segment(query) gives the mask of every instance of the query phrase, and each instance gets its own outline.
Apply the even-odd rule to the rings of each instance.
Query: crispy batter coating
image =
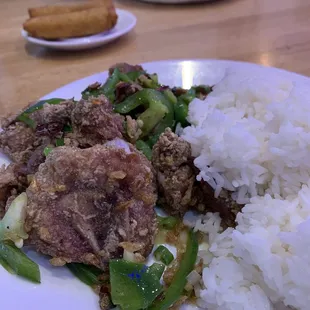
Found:
[[[7,155],[15,162],[22,163],[26,163],[29,159],[33,151],[33,146],[36,140],[35,134],[33,130],[23,123],[18,122],[10,125],[6,128],[4,128],[4,131],[0,132],[0,147],[6,155]]]
[[[55,145],[56,140],[65,136],[65,144],[71,146],[77,146],[83,148],[89,147],[98,144],[103,144],[108,141],[118,137],[129,136],[124,132],[131,130],[130,133],[134,134],[134,130],[140,128],[132,128],[137,124],[132,124],[131,128],[124,128],[124,117],[113,112],[112,105],[104,95],[97,98],[92,98],[87,101],[83,100],[76,103],[71,100],[65,101],[56,105],[46,104],[41,109],[31,113],[31,117],[36,123],[36,128],[32,129],[23,123],[16,121],[16,117],[4,120],[3,130],[0,134],[0,148],[16,163],[24,165],[24,174],[32,174],[36,172],[39,165],[46,160],[43,152],[44,148],[49,145]],[[73,133],[64,132],[65,125],[72,125]]]
[[[112,74],[116,68],[121,72],[123,73],[127,73],[137,71],[144,71],[143,67],[139,65],[132,65],[124,62],[122,63],[117,63],[110,67],[109,70],[109,75],[113,75]]]
[[[10,205],[11,201],[20,193],[26,189],[27,183],[25,179],[19,175],[18,170],[18,166],[14,164],[10,164],[9,166],[5,167],[4,166],[0,167],[0,219],[2,219],[6,211],[7,206]]]
[[[113,112],[113,109],[111,104],[105,96],[102,95],[97,98],[91,98],[88,100],[81,100],[75,105],[71,115],[71,119],[73,134],[67,136],[76,140],[79,146],[84,148],[98,144],[102,144],[117,137],[122,138],[124,131],[123,121],[124,123],[124,117]]]
[[[37,251],[53,257],[52,263],[59,265],[69,262],[78,262],[104,267],[104,262],[114,257],[121,257],[123,252],[123,241],[126,245],[130,244],[138,250],[136,252],[146,257],[152,250],[157,224],[154,208],[157,197],[155,181],[150,163],[142,154],[124,142],[127,147],[119,146],[112,141],[105,145],[99,145],[86,149],[80,149],[72,147],[61,147],[54,149],[40,167],[27,191],[29,202],[27,212],[26,227],[30,236],[30,244],[34,245]]]
[[[52,15],[62,14],[67,13],[81,11],[91,8],[94,8],[100,6],[104,6],[110,9],[110,10],[114,10],[114,6],[112,1],[110,0],[99,0],[95,1],[90,1],[83,3],[79,3],[68,5],[50,5],[39,7],[33,8],[29,8],[28,11],[30,17],[34,17]]]
[[[31,118],[36,122],[37,126],[35,130],[37,135],[39,136],[60,137],[62,136],[63,127],[70,122],[70,119],[72,111],[76,104],[71,100],[67,100],[57,104],[47,104],[49,103],[44,104],[43,109],[31,113]]]
[[[214,198],[214,191],[208,183],[204,182],[200,182],[196,181],[197,169],[194,165],[191,155],[191,148],[189,143],[175,134],[168,128],[160,137],[158,141],[153,148],[153,153],[152,162],[156,172],[159,194],[159,205],[165,208],[167,212],[173,215],[178,215],[183,216],[186,211],[191,210],[196,210],[203,213],[208,212],[219,212],[225,224],[233,227],[236,214],[242,206],[235,203],[230,197],[230,193],[224,193],[226,196]]]
[[[23,28],[32,36],[47,39],[60,39],[92,35],[112,29],[116,25],[117,19],[117,14],[104,6],[97,7],[84,10],[60,14],[40,16],[28,19],[23,25]]]
[[[69,100],[56,105],[45,104],[43,108],[32,113],[31,117],[36,123],[36,128],[32,129],[25,124],[21,122],[16,121],[17,114],[14,119],[10,118],[4,121],[3,131],[0,134],[0,147],[6,155],[7,155],[17,164],[24,167],[24,174],[33,174],[41,163],[44,162],[45,158],[43,151],[47,145],[55,143],[55,139],[62,137],[64,125],[70,122],[71,113],[74,105],[73,101]]]

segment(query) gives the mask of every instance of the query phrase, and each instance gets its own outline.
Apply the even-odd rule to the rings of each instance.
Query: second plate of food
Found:
[[[73,38],[58,40],[49,40],[38,38],[33,37],[26,31],[22,29],[21,33],[24,38],[29,42],[38,45],[49,48],[61,50],[79,50],[98,47],[106,44],[128,33],[135,27],[136,23],[136,17],[131,13],[125,10],[119,9],[115,9],[118,16],[118,19],[115,27],[108,31],[93,35],[83,37]]]

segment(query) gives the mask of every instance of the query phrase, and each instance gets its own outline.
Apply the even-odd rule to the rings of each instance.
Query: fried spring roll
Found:
[[[51,15],[35,17],[28,20],[23,24],[23,28],[32,36],[47,39],[56,39],[78,37],[95,34],[109,30],[114,27],[117,21],[117,14],[108,10],[107,8],[102,6],[81,11],[67,13],[55,15]]]
[[[28,11],[30,17],[36,17],[49,15],[53,15],[62,14],[81,11],[93,8],[100,6],[103,6],[109,9],[114,11],[114,9],[113,0],[98,0],[96,1],[91,1],[86,3],[82,3],[69,5],[64,5],[46,6],[34,8],[29,8]]]

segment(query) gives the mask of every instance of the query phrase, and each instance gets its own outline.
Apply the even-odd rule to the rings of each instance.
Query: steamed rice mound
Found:
[[[191,143],[196,166],[201,170],[198,179],[203,179],[216,189],[216,195],[223,188],[236,191],[236,199],[241,203],[247,203],[250,197],[266,192],[272,195],[278,194],[284,197],[297,193],[302,185],[306,183],[310,176],[310,93],[307,88],[294,86],[292,82],[275,76],[257,75],[253,78],[251,73],[229,73],[225,79],[214,87],[214,91],[203,101],[196,99],[190,105],[188,121],[193,125],[184,129],[183,138]]]
[[[229,228],[222,232],[220,225],[221,220],[217,214],[208,214],[203,216],[185,215],[184,222],[188,225],[207,234],[209,246],[199,251],[199,256],[204,259],[205,266],[201,282],[195,286],[198,307],[210,310],[243,310],[285,309],[289,306],[298,309],[309,310],[310,300],[310,135],[310,94],[305,85],[298,85],[277,76],[266,76],[264,70],[253,77],[253,72],[228,73],[227,77],[217,85],[205,101],[196,100],[190,105],[189,120],[192,126],[184,129],[182,137],[191,143],[196,166],[201,170],[197,178],[207,181],[216,191],[217,196],[223,188],[233,191],[236,201],[247,204],[236,217],[237,229]]]

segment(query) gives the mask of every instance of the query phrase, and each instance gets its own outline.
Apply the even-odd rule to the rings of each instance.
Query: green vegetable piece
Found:
[[[154,256],[156,260],[160,261],[166,265],[168,265],[174,260],[174,256],[173,255],[165,246],[161,245],[154,251]]]
[[[15,243],[19,247],[23,247],[23,240],[28,238],[28,235],[25,230],[24,226],[26,215],[26,207],[28,202],[26,193],[22,193],[15,198],[12,202],[8,210],[3,218],[0,222],[0,241],[9,240]]]
[[[56,139],[56,144],[55,142],[56,146],[57,147],[66,145],[64,143],[64,138],[58,138],[60,139]]]
[[[31,260],[19,249],[10,241],[4,241],[0,243],[0,258],[1,262],[4,262],[4,267],[14,273],[18,275],[35,283],[41,283],[40,271],[38,265]]]
[[[48,146],[44,148],[43,153],[46,157],[48,156],[50,152],[54,149],[54,147],[50,147]]]
[[[49,99],[41,100],[37,102],[33,105],[31,106],[22,113],[30,114],[34,112],[43,108],[44,104],[49,104],[56,105],[64,101],[66,101],[66,99],[60,98],[53,98]]]
[[[139,77],[140,76],[143,74],[145,74],[145,72],[143,71],[131,71],[133,72],[128,72],[127,75],[130,80],[133,81],[137,80]]]
[[[120,81],[126,82],[128,83],[132,82],[131,78],[127,75],[129,74],[121,73],[120,71],[119,76]]]
[[[142,136],[147,136],[151,131],[168,112],[168,110],[165,105],[155,106],[151,106],[141,114],[139,115],[138,120],[140,120],[143,122],[142,131]]]
[[[198,89],[207,91],[206,87],[202,86],[197,86],[199,87],[193,87],[190,89],[184,94],[178,97],[177,102],[174,107],[175,111],[175,116],[176,122],[181,124],[183,128],[184,127],[188,126],[189,124],[186,118],[187,118],[188,114],[188,107],[191,101],[195,99],[198,94],[196,90]]]
[[[175,119],[177,123],[179,123],[184,127],[188,126],[189,124],[186,118],[187,118],[188,114],[188,104],[183,100],[179,98],[176,104],[175,105]]]
[[[160,280],[163,270],[162,266],[154,266],[148,267],[143,264],[135,263],[120,259],[110,261],[110,280],[112,301],[114,305],[120,306],[122,310],[132,310],[145,309],[149,307],[155,299],[162,291],[162,285],[160,284]]]
[[[114,112],[121,114],[127,114],[143,104],[142,98],[138,97],[142,94],[139,92],[143,92],[146,90],[142,90],[132,95],[127,98],[121,103],[118,104],[114,106]]]
[[[111,75],[103,86],[102,89],[104,95],[106,95],[111,102],[114,102],[115,96],[115,90],[116,86],[120,81],[120,72],[118,68],[114,69],[113,74]]]
[[[68,133],[71,132],[72,132],[72,127],[68,124],[66,124],[63,129],[63,131]]]
[[[170,89],[167,89],[163,91],[163,93],[166,97],[172,104],[176,104],[177,102],[177,98]]]
[[[148,144],[142,140],[137,140],[136,143],[136,148],[144,154],[147,158],[147,159],[151,161],[152,157],[152,150]]]
[[[197,234],[191,230],[188,237],[186,250],[181,261],[180,266],[175,275],[170,286],[166,291],[162,300],[156,301],[150,308],[150,310],[166,310],[174,304],[181,296],[185,286],[187,282],[186,278],[188,275],[194,268],[197,257],[198,251],[198,241]]]
[[[175,123],[174,108],[173,104],[168,100],[163,101],[167,107],[169,112],[168,112],[162,120],[157,124],[149,135],[149,138],[147,142],[151,148],[155,145],[154,144],[158,141],[160,135],[164,132],[167,127],[171,128],[174,132],[175,127]]]
[[[81,281],[87,285],[92,287],[101,283],[98,278],[99,276],[103,274],[102,270],[93,266],[85,265],[86,264],[73,263],[69,263],[71,264],[66,264],[67,267],[72,273],[74,275]]]
[[[159,279],[161,278],[165,269],[165,266],[163,264],[157,263],[153,263],[152,265],[148,267],[149,269],[149,273],[154,275],[155,278],[155,276]]]
[[[158,105],[163,105],[161,101],[159,100],[163,98],[162,94],[158,91],[149,89],[143,89],[130,96],[127,98],[122,102],[118,104],[114,107],[114,111],[117,113],[123,114],[127,114],[138,107],[142,105],[148,108],[151,104],[155,105],[160,104]]]
[[[153,81],[155,83],[158,85],[159,84],[158,81],[158,75],[155,73],[153,74],[148,75],[150,76],[150,77]]]
[[[196,97],[197,95],[199,96],[201,94],[205,96],[209,94],[212,90],[212,87],[207,85],[199,85],[194,87],[196,92]]]
[[[9,246],[11,242],[14,247],[13,241],[17,247],[23,247],[23,240],[28,238],[28,234],[24,231],[24,225],[26,213],[27,199],[26,193],[22,193],[14,199],[4,217],[0,222],[0,264],[8,271],[13,274],[17,273],[15,266],[15,262],[8,261],[6,258],[6,254],[1,253],[1,246],[5,248],[7,241],[10,240]],[[19,257],[18,255],[15,257],[17,261]]]
[[[163,217],[157,216],[158,223],[160,228],[168,230],[170,230],[174,229],[179,222],[180,221],[176,218],[171,216]]]
[[[34,112],[43,108],[44,104],[48,103],[49,104],[58,104],[66,100],[67,99],[57,98],[50,98],[52,99],[41,100],[31,106],[22,113],[16,118],[18,122],[19,121],[24,123],[28,126],[33,129],[35,129],[37,124],[36,123],[35,121],[31,119],[29,115]]]
[[[28,126],[33,129],[35,129],[37,125],[35,121],[30,118],[27,114],[23,114],[19,115],[16,119],[16,120],[24,123]]]
[[[14,271],[6,261],[0,256],[0,265],[3,265],[1,266],[9,272],[9,273],[14,274],[15,274]]]
[[[141,75],[140,77],[139,75],[138,81],[142,86],[148,88],[152,89],[156,89],[160,87],[160,85],[158,83],[157,76],[155,77],[154,75],[149,77],[145,75]]]
[[[196,91],[195,87],[193,87],[190,89],[184,94],[180,96],[179,95],[179,100],[184,101],[187,105],[193,100],[196,98]]]
[[[164,102],[167,107],[169,112],[165,115],[165,116],[154,128],[150,133],[147,141],[146,141],[148,145],[152,148],[158,140],[160,136],[165,130],[167,127],[171,128],[174,132],[175,124],[174,109],[173,105],[169,100],[165,100]]]
[[[188,114],[188,107],[191,101],[201,94],[206,95],[212,91],[212,89],[210,86],[200,85],[199,86],[195,86],[190,89],[184,94],[178,97],[177,102],[174,107],[175,111],[175,118],[177,123],[181,123],[182,127],[185,127],[189,125],[189,124],[186,118],[187,118]]]
[[[139,115],[138,120],[141,120],[143,123],[142,131],[144,136],[148,134],[164,117],[169,111],[167,105],[169,104],[168,101],[163,94],[156,90],[150,89],[144,89],[132,95],[126,99],[122,103],[115,105],[114,112],[122,114],[127,114],[136,108],[142,105],[146,107],[146,109],[143,113]]]
[[[101,87],[93,89],[86,88],[83,92],[82,90],[82,99],[86,100],[90,97],[98,97],[103,94],[103,88]]]
[[[157,125],[150,134],[147,142],[152,149],[154,145],[155,145],[159,138],[162,133],[164,132],[166,128],[171,128],[173,132],[175,128],[175,125],[174,114],[169,112],[163,120],[157,124]]]
[[[115,97],[115,90],[117,83],[121,81],[120,76],[120,72],[118,68],[115,68],[111,76],[107,79],[105,84],[102,86],[98,88],[90,89],[88,86],[82,93],[82,98],[86,100],[87,99],[92,96],[93,97],[97,97],[103,94],[104,95],[112,102],[114,101]]]

